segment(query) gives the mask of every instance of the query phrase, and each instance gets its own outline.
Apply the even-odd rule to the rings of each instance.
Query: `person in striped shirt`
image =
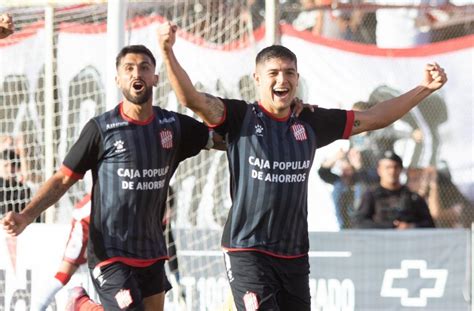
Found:
[[[164,22],[158,29],[159,44],[170,82],[179,102],[193,111],[218,133],[226,137],[230,173],[232,205],[223,231],[222,242],[227,273],[237,310],[310,310],[309,271],[308,251],[309,247],[307,212],[308,177],[316,150],[338,139],[347,139],[353,135],[387,126],[404,115],[424,98],[444,85],[447,79],[443,69],[437,64],[427,64],[421,85],[398,97],[381,103],[366,111],[350,111],[315,107],[314,111],[304,110],[297,118],[290,108],[297,89],[299,76],[296,55],[285,47],[278,45],[268,46],[257,54],[254,77],[259,97],[255,103],[248,103],[241,100],[221,98],[197,91],[173,53],[177,27],[169,22]]]

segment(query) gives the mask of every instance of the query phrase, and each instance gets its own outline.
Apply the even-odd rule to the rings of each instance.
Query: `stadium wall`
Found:
[[[465,311],[470,310],[471,252],[470,230],[458,229],[421,230],[396,231],[378,230],[353,230],[334,233],[324,232],[314,232],[310,234],[311,248],[309,255],[311,267],[310,282],[312,301],[312,310],[350,311],[401,310],[436,310]],[[52,278],[62,258],[61,247],[66,241],[69,225],[56,225],[34,224],[16,239],[7,237],[0,231],[0,310],[28,310],[31,300],[43,284]],[[203,229],[193,232],[184,229],[174,231],[180,237],[178,255],[180,261],[181,287],[185,294],[185,308],[176,301],[173,290],[167,296],[167,310],[224,310],[230,293],[225,273],[223,254],[219,247],[219,231]],[[73,277],[66,287],[57,294],[55,304],[50,310],[63,310],[68,297],[68,289],[81,284],[95,298],[93,288],[89,280],[88,270],[83,267]],[[186,244],[194,234],[208,238],[191,245]],[[199,261],[206,262],[197,269],[190,266]]]

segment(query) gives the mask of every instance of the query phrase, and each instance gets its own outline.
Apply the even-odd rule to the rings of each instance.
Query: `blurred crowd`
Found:
[[[360,228],[401,229],[427,227],[450,228],[469,228],[474,218],[473,203],[465,197],[453,181],[445,161],[436,158],[437,147],[431,150],[430,162],[422,164],[414,151],[407,154],[402,150],[404,145],[399,142],[410,140],[416,145],[423,145],[425,134],[415,124],[409,131],[397,131],[396,124],[384,129],[352,136],[348,148],[339,150],[325,159],[318,170],[320,179],[332,186],[332,197],[340,229]],[[353,106],[353,110],[363,110],[377,103],[372,95],[371,102],[356,102]],[[437,101],[432,97],[428,97],[425,101]],[[401,150],[399,156],[394,150]],[[405,119],[409,119],[409,114]]]
[[[293,26],[297,30],[310,32],[314,35],[331,39],[346,40],[366,44],[374,44],[383,48],[406,48],[428,43],[441,41],[474,33],[474,9],[472,1],[466,0],[280,0],[282,21]],[[264,1],[249,0],[254,25],[259,25],[264,19]]]

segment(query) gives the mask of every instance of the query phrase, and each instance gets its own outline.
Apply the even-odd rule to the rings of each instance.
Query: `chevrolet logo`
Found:
[[[400,298],[402,306],[409,307],[426,307],[428,298],[438,298],[443,296],[448,274],[448,270],[444,269],[427,269],[427,262],[424,260],[403,260],[401,263],[401,269],[387,269],[385,272],[380,295],[383,297],[387,297]],[[419,271],[419,277],[422,279],[434,279],[435,283],[433,288],[421,288],[419,292],[419,297],[409,297],[409,288],[394,288],[393,284],[395,279],[408,279],[409,271],[413,269]]]

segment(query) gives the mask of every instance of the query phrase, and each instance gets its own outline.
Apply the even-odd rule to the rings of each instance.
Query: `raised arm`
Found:
[[[13,20],[10,14],[0,14],[0,39],[6,38],[7,37],[13,33],[14,26],[13,21]]]
[[[219,99],[209,94],[197,91],[189,77],[176,58],[173,51],[173,47],[176,37],[177,26],[169,22],[165,22],[159,26],[158,33],[159,43],[163,58],[164,63],[166,67],[168,78],[180,104],[194,111],[203,121],[209,125],[219,124],[224,116],[224,103]]]
[[[18,235],[44,211],[49,207],[57,202],[64,194],[77,180],[66,175],[60,170],[49,179],[41,187],[28,205],[20,213],[8,212],[5,217],[1,220],[3,227],[7,234],[14,236]]]
[[[447,82],[447,77],[443,69],[436,63],[432,64],[426,64],[424,71],[424,78],[422,83],[413,89],[397,97],[377,104],[365,111],[355,111],[355,116],[351,136],[362,132],[379,129],[388,126],[403,116],[409,111],[432,93],[442,87]]]

